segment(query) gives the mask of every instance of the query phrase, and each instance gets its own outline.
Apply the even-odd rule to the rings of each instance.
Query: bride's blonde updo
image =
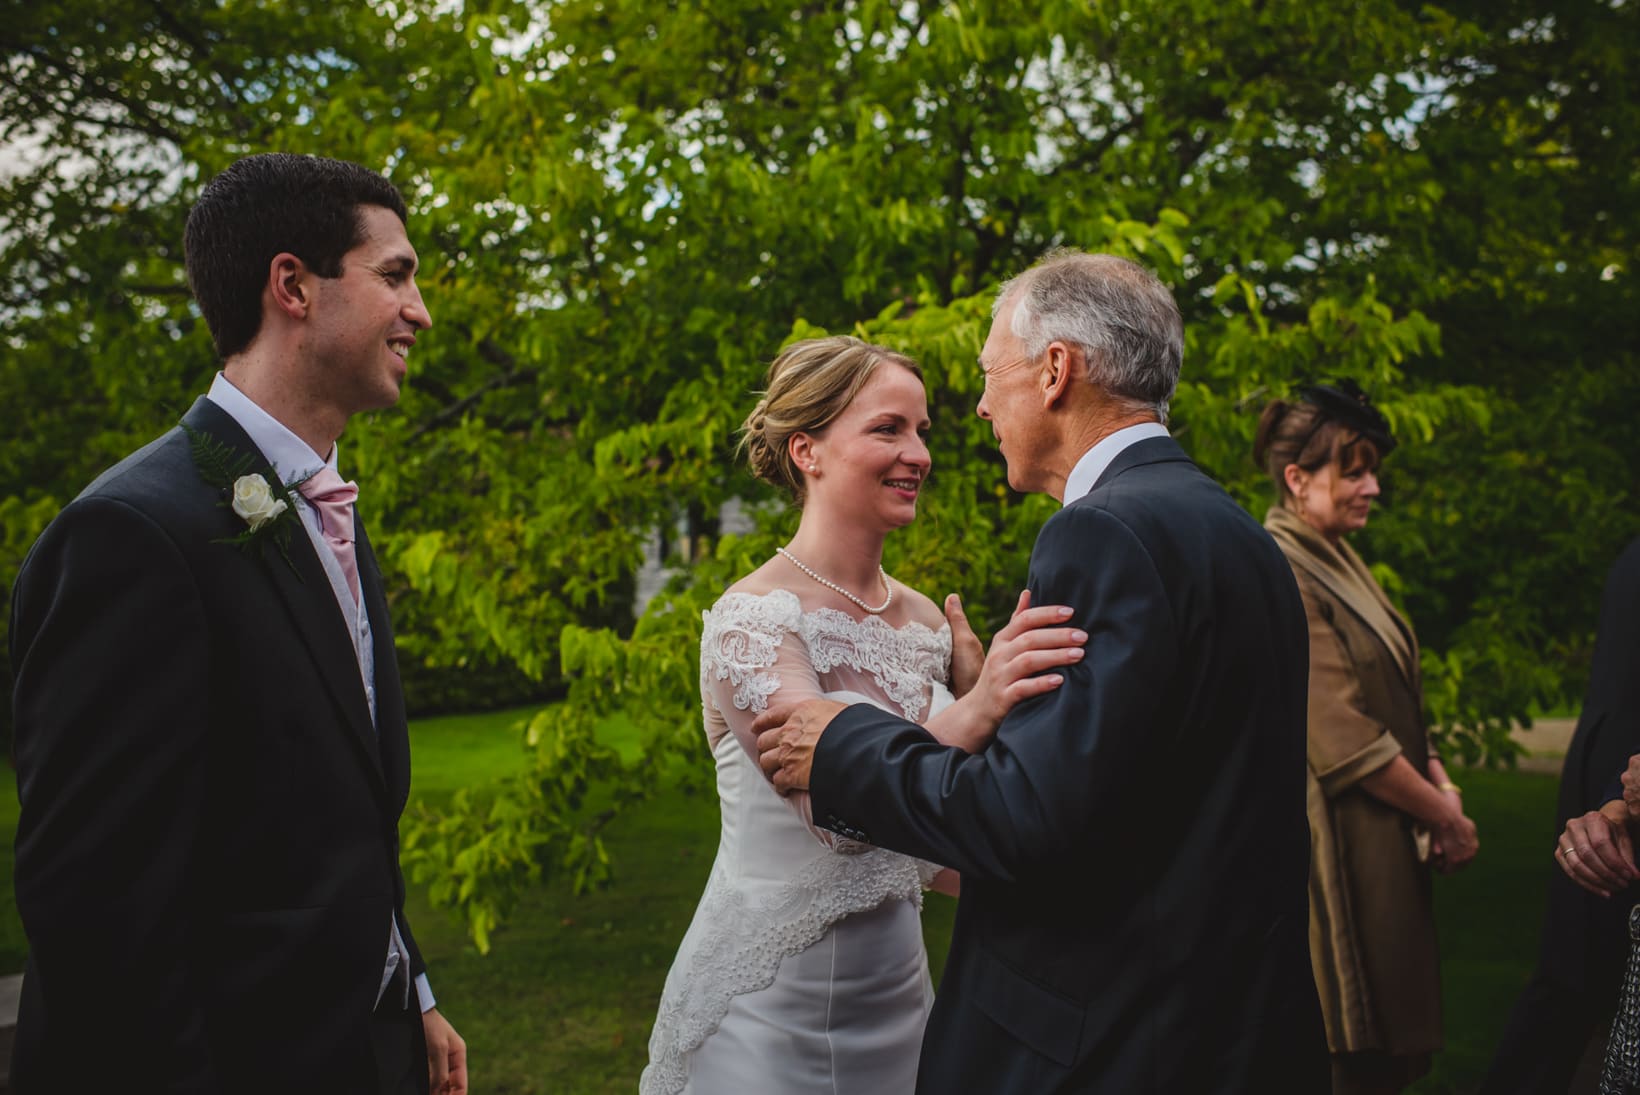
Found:
[[[795,341],[771,363],[765,380],[766,392],[742,425],[742,446],[754,475],[788,492],[800,507],[806,496],[805,477],[791,456],[789,440],[796,432],[817,436],[843,411],[884,361],[906,368],[922,380],[921,370],[913,360],[892,350],[847,335]]]

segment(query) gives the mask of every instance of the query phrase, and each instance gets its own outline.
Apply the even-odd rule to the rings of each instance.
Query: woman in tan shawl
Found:
[[[1343,537],[1363,527],[1378,489],[1376,471],[1394,443],[1384,419],[1351,381],[1302,388],[1298,402],[1272,401],[1261,417],[1254,453],[1281,495],[1264,522],[1293,567],[1306,609],[1311,643],[1308,714],[1309,818],[1312,835],[1310,926],[1312,963],[1332,1054],[1334,1095],[1397,1093],[1428,1071],[1431,1053],[1441,1047],[1439,973],[1429,868],[1451,872],[1467,863],[1477,852],[1476,830],[1429,739],[1423,715],[1418,650],[1414,634]]]

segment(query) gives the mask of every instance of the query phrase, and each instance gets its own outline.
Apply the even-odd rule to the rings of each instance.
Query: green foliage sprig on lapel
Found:
[[[190,440],[191,453],[202,480],[228,495],[219,504],[231,509],[249,525],[237,536],[221,538],[212,542],[234,546],[248,553],[259,551],[267,542],[273,544],[293,573],[298,573],[289,555],[290,532],[298,519],[296,502],[292,492],[302,480],[283,482],[272,465],[259,472],[254,470],[255,460],[249,453],[237,451],[219,439],[183,423],[178,423]]]

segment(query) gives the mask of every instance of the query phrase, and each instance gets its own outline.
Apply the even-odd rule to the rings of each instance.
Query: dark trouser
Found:
[[[1539,970],[1524,989],[1507,1022],[1496,1053],[1478,1095],[1561,1095],[1596,1091],[1610,1017],[1588,991],[1577,991],[1550,981]]]
[[[1375,1051],[1351,1053],[1336,1053],[1332,1055],[1332,1095],[1397,1095],[1429,1071],[1431,1060],[1429,1052],[1397,1056]]]
[[[399,1006],[401,990],[396,986],[390,986],[382,1002],[373,1014],[371,1026],[371,1040],[378,1067],[379,1090],[382,1095],[429,1095],[428,1061],[418,998],[413,987],[409,990],[408,1006]]]

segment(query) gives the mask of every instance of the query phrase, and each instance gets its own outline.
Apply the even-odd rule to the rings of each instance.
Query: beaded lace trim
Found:
[[[891,899],[911,900],[921,909],[922,885],[918,861],[883,849],[869,848],[855,855],[824,855],[810,862],[775,894],[754,902],[734,886],[724,866],[716,865],[695,920],[711,926],[695,946],[680,981],[681,991],[664,994],[649,1044],[650,1062],[640,1077],[639,1095],[676,1095],[688,1082],[688,1056],[718,1028],[734,997],[771,986],[784,959],[815,945],[838,919],[874,908]]]
[[[738,710],[763,711],[779,685],[779,677],[768,671],[775,663],[784,634],[795,633],[804,642],[816,673],[825,675],[843,665],[870,676],[910,721],[920,721],[931,697],[930,681],[946,682],[952,639],[947,625],[935,631],[915,621],[897,629],[875,616],[859,621],[836,609],[822,608],[805,613],[796,595],[785,589],[762,595],[730,593],[705,613],[701,650],[701,682],[704,690],[713,678],[733,684],[732,702]]]

